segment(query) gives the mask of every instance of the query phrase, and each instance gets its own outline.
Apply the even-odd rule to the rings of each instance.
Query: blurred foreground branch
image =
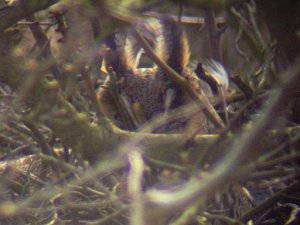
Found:
[[[55,0],[26,0],[24,1],[14,1],[15,3],[7,6],[0,11],[0,19],[1,17],[0,24],[0,32],[1,32],[7,28],[14,24],[20,20],[30,15],[43,9],[45,9],[50,6],[59,1]]]
[[[300,59],[298,59],[295,65],[287,71],[284,76],[286,79],[283,84],[274,91],[269,104],[266,105],[262,115],[253,125],[252,129],[249,131],[245,131],[234,139],[235,140],[233,144],[229,146],[225,152],[228,152],[224,159],[204,177],[200,178],[195,177],[186,183],[186,185],[179,190],[174,191],[166,190],[168,191],[153,190],[147,191],[147,199],[149,203],[161,207],[165,209],[174,210],[174,207],[181,209],[194,201],[198,197],[203,196],[207,197],[214,193],[215,189],[221,186],[221,184],[228,182],[228,179],[232,179],[235,174],[234,172],[237,167],[249,154],[252,151],[262,147],[257,140],[261,140],[261,138],[277,116],[279,116],[282,111],[285,107],[285,104],[293,93],[300,81]]]

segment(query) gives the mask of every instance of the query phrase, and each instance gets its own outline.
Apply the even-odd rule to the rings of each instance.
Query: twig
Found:
[[[142,188],[142,184],[144,168],[144,163],[139,149],[134,148],[128,152],[128,159],[130,167],[130,169],[128,177],[128,192],[130,197],[132,201],[131,203],[130,216],[130,224],[133,225],[142,225],[146,224],[145,218],[145,208],[143,199]]]
[[[36,123],[23,121],[26,126],[31,130],[35,138],[35,139],[41,148],[43,153],[47,155],[49,155],[54,156],[54,155],[49,146],[44,136],[39,130],[35,124]]]
[[[240,172],[245,171],[251,171],[255,169],[259,169],[261,170],[270,167],[279,163],[289,162],[289,161],[294,159],[300,157],[300,153],[294,153],[287,155],[271,160],[267,161],[269,159],[279,153],[290,144],[294,144],[298,142],[300,138],[300,134],[297,135],[296,135],[287,143],[283,143],[279,145],[273,150],[264,154],[261,156],[259,158],[256,162],[251,163],[240,168]]]
[[[274,91],[274,94],[261,117],[255,122],[253,128],[249,131],[244,132],[236,138],[234,143],[228,147],[226,152],[228,151],[227,155],[210,171],[209,175],[201,178],[195,178],[188,181],[183,187],[176,191],[164,190],[165,191],[157,190],[151,190],[146,193],[146,197],[148,202],[155,205],[171,209],[184,207],[189,204],[202,195],[207,196],[213,193],[214,189],[220,186],[221,183],[226,182],[234,176],[236,167],[241,164],[241,162],[245,160],[244,157],[253,149],[259,148],[258,140],[264,135],[265,131],[268,127],[281,112],[285,108],[286,100],[287,102],[300,81],[300,59],[298,59],[295,66],[289,69],[284,76],[287,80],[285,80],[281,87]]]
[[[164,15],[167,15],[172,18],[176,21],[183,24],[200,25],[205,25],[207,21],[206,21],[204,17],[185,16],[182,15],[182,12],[180,13],[182,6],[180,6],[178,15],[173,15],[164,13]],[[225,20],[224,17],[215,17],[215,23],[219,25],[220,24],[225,24]],[[159,12],[149,11],[150,14],[154,13],[155,14],[160,14]]]
[[[50,26],[55,25],[55,23],[47,22],[29,21],[28,22],[24,21],[22,22],[18,22],[17,25],[27,25],[25,26],[32,25],[37,25],[35,24],[42,26]]]
[[[137,36],[138,39],[149,56],[156,64],[160,66],[168,77],[175,83],[182,87],[184,91],[186,91],[189,95],[195,102],[200,109],[202,109],[203,104],[204,106],[204,112],[207,116],[213,123],[216,127],[220,128],[224,128],[225,126],[222,120],[216,112],[207,98],[206,95],[203,95],[203,91],[201,88],[202,93],[199,94],[190,86],[188,81],[184,78],[175,72],[173,69],[160,59],[147,42],[142,35],[140,31],[136,30]]]
[[[243,93],[247,99],[251,99],[249,98],[253,97],[253,91],[250,86],[249,86],[243,81],[242,80],[240,76],[236,74],[236,75],[231,76],[231,79]]]
[[[52,166],[58,167],[65,171],[66,172],[70,173],[75,171],[77,170],[75,166],[74,166],[69,163],[63,161],[53,156],[47,155],[49,154],[43,154],[41,153],[37,155],[45,162],[48,163]],[[66,177],[69,174],[65,174]]]
[[[226,91],[224,87],[225,86],[223,86],[219,84],[217,84],[217,87],[219,95],[221,99],[221,104],[225,117],[224,115],[225,119],[225,123],[228,127],[229,123],[229,118],[228,114],[227,105],[225,93]]]
[[[65,77],[64,76],[60,70],[53,55],[52,54],[50,47],[50,41],[47,36],[43,31],[38,22],[35,21],[35,17],[31,15],[26,19],[32,24],[29,24],[29,27],[39,47],[43,50],[42,55],[50,64],[50,69],[56,79],[57,79],[64,85],[65,80],[64,82]]]
[[[231,123],[227,126],[225,130],[219,134],[219,136],[212,144],[201,150],[201,155],[200,153],[195,161],[195,162],[193,170],[197,169],[200,165],[205,165],[205,161],[206,163],[209,157],[210,159],[213,154],[214,156],[214,149],[219,149],[218,147],[221,143],[223,146],[226,142],[224,144],[224,140],[228,139],[228,142],[231,143],[230,138],[232,135],[231,133],[233,129],[237,129],[239,121],[243,116],[246,110],[256,102],[257,100],[258,99],[254,98],[250,101],[249,101],[242,106],[237,114],[232,118]]]
[[[205,20],[205,18],[201,17],[184,16],[181,16],[180,22],[184,24],[188,24],[203,25],[206,23]],[[215,20],[217,24],[223,24],[225,23],[225,19],[222,17],[216,17]],[[176,16],[169,15],[171,16],[169,17],[172,17],[179,22],[179,18]]]
[[[93,105],[95,110],[98,117],[99,118],[103,117],[103,113],[102,112],[98,101],[97,100],[96,95],[94,90],[94,86],[92,81],[89,75],[90,68],[85,67],[81,69],[81,73],[83,78],[85,82],[86,88],[89,95],[91,101]]]
[[[229,11],[230,15],[231,15],[236,18],[239,22],[239,29],[242,29],[246,36],[250,42],[250,43],[254,48],[256,52],[261,53],[257,55],[259,56],[257,57],[261,57],[262,49],[259,47],[261,47],[257,42],[255,36],[253,35],[253,31],[249,28],[249,24],[243,17],[234,7],[230,7]]]
[[[55,31],[60,33],[62,36],[62,38],[57,41],[62,42],[63,42],[64,38],[66,34],[67,27],[65,19],[63,17],[62,13],[54,11],[51,12],[53,16],[56,21],[57,25],[57,27]]]
[[[25,126],[23,125],[25,124],[15,122],[13,121],[8,121],[8,126],[9,126],[14,129],[18,132],[19,132],[28,136],[32,138],[33,138],[33,135],[31,131]]]
[[[44,1],[36,0],[33,0],[29,1],[18,1],[18,4],[10,6],[1,11],[0,12],[0,18],[1,16],[0,25],[0,32],[1,32],[15,23],[20,20],[36,12],[46,8],[52,5],[57,2],[59,1],[55,0],[42,0]]]
[[[24,144],[22,143],[24,142],[22,142],[18,140],[16,140],[12,138],[5,135],[0,134],[0,139],[1,143],[5,143],[6,142],[13,148],[17,147]]]
[[[22,155],[25,155],[31,153],[35,153],[39,151],[36,149],[34,149],[34,147],[30,145],[22,145],[18,147],[9,151],[10,152],[2,156],[0,156],[0,161],[2,161],[12,158]],[[0,139],[1,141],[1,137],[0,135]]]
[[[282,195],[291,194],[299,190],[300,186],[300,182],[297,182],[280,191],[273,196],[254,208],[247,212],[242,216],[238,219],[243,222],[245,222],[244,223],[257,217],[261,215],[268,209],[275,205],[282,197]]]
[[[112,69],[113,68],[108,68],[110,76],[109,79],[110,79],[110,83],[109,90],[116,104],[117,109],[122,119],[130,130],[132,130],[136,129],[134,118],[131,117],[130,114],[129,110],[121,96],[120,91],[117,84],[118,80],[118,76],[117,75]],[[104,86],[101,88],[109,88]]]
[[[257,24],[255,16],[256,10],[256,3],[252,0],[247,4],[246,4],[249,14],[250,21],[253,28],[253,30],[256,36],[257,42],[261,47],[264,57],[263,56],[264,61],[262,78],[259,83],[257,87],[263,88],[268,80],[267,78],[271,76],[270,75],[272,71],[273,60],[274,56],[273,51],[271,46],[269,47],[265,42]]]
[[[211,9],[206,9],[205,12],[205,17],[206,25],[208,32],[210,52],[210,58],[217,60],[219,62],[221,62],[220,47],[220,36],[221,36],[216,24],[215,15],[214,11]]]
[[[266,161],[262,163],[260,164],[262,165],[257,165],[258,168],[261,169],[267,168],[278,164],[280,163],[284,163],[289,162],[293,160],[295,160],[299,158],[300,158],[300,152],[297,152],[293,153],[280,157],[277,158],[272,160]]]
[[[255,16],[256,10],[256,5],[254,1],[252,0],[249,2],[251,3],[246,4],[249,14],[250,21],[257,38],[258,42],[262,49],[263,50],[264,50],[268,47],[267,46],[260,31],[259,30],[258,25],[257,25]]]
[[[235,225],[245,225],[245,224],[237,219],[233,219],[227,216],[221,215],[212,214],[207,212],[203,212],[202,215],[212,220],[217,220],[225,222],[226,224]]]
[[[106,223],[112,220],[122,214],[129,210],[129,207],[127,206],[125,207],[121,207],[121,208],[106,216],[99,220],[92,222],[89,223],[89,225],[97,225],[108,224]]]
[[[261,79],[258,85],[259,89],[271,84],[267,83],[269,76],[273,72],[272,69],[274,54],[272,48],[268,46],[265,42],[257,24],[255,16],[256,10],[256,6],[254,1],[250,1],[252,2],[246,4],[247,9],[250,22],[247,21],[238,11],[231,7],[229,11],[231,15],[232,15],[239,20],[239,30],[242,30],[251,45],[254,46],[257,58],[261,60],[263,64],[262,67],[263,74]]]
[[[287,175],[289,180],[296,177],[297,175],[297,169],[289,169],[279,168],[281,169],[269,170],[265,171],[253,172],[249,175],[249,173],[248,173],[244,176],[243,180],[252,181],[258,180],[260,181],[263,179],[270,179],[274,178],[277,180],[274,182],[283,184],[283,180],[280,178]],[[268,185],[269,188],[272,182],[269,182]]]
[[[186,208],[178,218],[173,222],[168,225],[179,225],[188,224],[195,217],[198,212],[198,209],[200,204],[199,203],[190,206]]]
[[[251,61],[250,60],[246,53],[241,49],[239,45],[239,41],[241,40],[243,33],[243,28],[242,30],[241,26],[239,26],[238,33],[234,41],[234,45],[236,49],[238,54],[242,56],[245,60],[247,62]]]
[[[147,157],[147,161],[149,161],[149,163],[154,165],[155,167],[159,167],[166,168],[179,171],[183,172],[187,172],[187,169],[184,167],[177,164],[166,162],[159,160],[149,157]]]

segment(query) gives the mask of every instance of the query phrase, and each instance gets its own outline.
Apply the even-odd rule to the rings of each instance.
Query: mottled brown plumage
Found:
[[[205,133],[209,132],[212,127],[202,112],[191,110],[190,106],[194,103],[181,88],[172,83],[162,71],[160,68],[155,65],[151,68],[146,69],[136,67],[135,59],[135,40],[130,32],[116,33],[115,37],[109,42],[108,46],[110,49],[106,57],[107,65],[111,67],[116,74],[117,80],[115,83],[118,91],[119,99],[125,107],[120,109],[116,100],[112,93],[113,79],[109,76],[103,85],[99,90],[97,94],[104,115],[112,119],[116,125],[124,129],[130,129],[130,127],[122,117],[123,110],[126,110],[133,123],[133,129],[137,129],[146,123],[158,117],[162,120],[160,126],[156,127],[153,132],[188,132],[189,134],[198,132]],[[152,45],[157,55],[182,76],[186,78],[194,89],[199,90],[204,87],[208,95],[211,95],[210,89],[192,72],[188,71],[187,66],[190,54],[188,43],[185,33],[175,21],[167,17],[151,17],[141,21],[136,25],[142,32]],[[182,109],[182,113],[180,117],[166,123],[164,123],[164,118],[178,109]]]

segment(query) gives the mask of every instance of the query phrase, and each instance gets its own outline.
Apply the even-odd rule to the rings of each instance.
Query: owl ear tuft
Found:
[[[106,66],[107,67],[112,67],[113,71],[117,73],[119,76],[123,76],[125,74],[129,72],[133,72],[135,70],[136,64],[135,60],[137,52],[137,49],[135,41],[130,32],[126,30],[127,31],[117,31],[110,37],[106,40],[107,52],[105,56]]]
[[[150,15],[141,21],[139,21],[136,25],[145,37],[150,43],[153,47],[154,51],[158,56],[178,73],[181,74],[185,69],[188,63],[189,63],[190,55],[189,45],[187,37],[183,29],[172,17],[159,14],[155,13],[151,13]]]

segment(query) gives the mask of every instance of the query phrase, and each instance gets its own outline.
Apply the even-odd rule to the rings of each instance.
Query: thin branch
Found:
[[[118,75],[111,69],[113,68],[108,68],[109,72],[109,76],[110,82],[109,91],[116,105],[117,110],[119,113],[121,118],[129,129],[130,130],[134,130],[136,129],[135,118],[133,118],[130,114],[128,107],[127,108],[124,99],[122,99],[120,91],[118,87]],[[108,87],[102,86],[102,88],[106,88]]]
[[[34,147],[29,145],[23,145],[18,147],[14,149],[12,149],[8,152],[10,153],[5,154],[0,156],[0,161],[8,160],[8,159],[16,157],[21,155],[25,155],[29,153],[39,152],[38,151],[37,149],[34,149]]]
[[[48,7],[59,1],[55,0],[42,0],[44,1],[38,0],[26,0],[22,1],[18,1],[18,3],[14,5],[11,5],[0,11],[0,19],[1,17],[0,24],[0,32],[1,32],[7,28],[14,24],[20,20],[34,13],[47,8]]]
[[[237,225],[245,225],[244,223],[236,219],[231,218],[227,216],[221,215],[212,214],[207,212],[202,212],[203,216],[208,218],[209,219],[213,220],[217,220],[225,222],[226,224]]]
[[[192,205],[186,208],[178,218],[173,222],[168,225],[178,225],[189,224],[196,216],[198,212],[199,205],[202,203],[203,205],[203,202],[200,203]]]
[[[250,98],[254,96],[253,95],[254,91],[252,90],[250,86],[249,86],[243,81],[239,75],[235,74],[236,75],[231,76],[231,79],[243,93],[247,99],[252,99]]]
[[[268,209],[275,205],[282,197],[283,199],[283,195],[290,194],[295,193],[293,192],[299,191],[300,187],[300,182],[295,182],[297,183],[292,184],[286,188],[280,191],[273,196],[254,208],[249,211],[239,218],[240,221],[245,222],[246,222],[252,219],[252,220],[261,215]]]
[[[208,37],[210,53],[210,58],[217,60],[219,62],[221,62],[220,47],[220,31],[218,30],[214,12],[213,9],[205,9],[205,15],[206,27],[208,31]]]
[[[50,69],[56,79],[59,80],[64,86],[65,80],[65,76],[61,71],[53,55],[52,54],[50,47],[50,41],[47,36],[44,32],[42,28],[40,26],[38,22],[36,22],[35,17],[31,15],[27,17],[27,20],[32,24],[29,24],[29,27],[39,47],[44,51],[40,54],[42,54],[43,58],[47,60],[47,63],[51,64],[50,65]]]
[[[90,69],[86,67],[85,67],[81,69],[81,73],[84,81],[85,81],[86,88],[93,106],[96,112],[98,118],[104,117],[102,112],[98,101],[97,100],[96,95],[94,90],[94,86],[89,74]]]
[[[144,202],[142,196],[142,185],[143,181],[144,163],[141,154],[139,150],[134,148],[128,154],[128,159],[130,167],[130,169],[128,177],[128,192],[131,199],[132,200],[130,214],[131,212],[130,221],[131,219],[130,224],[133,225],[144,225],[145,223],[145,209]]]
[[[241,14],[233,7],[232,7],[227,11],[229,11],[229,15],[231,15],[236,21],[234,22],[238,21],[239,27],[239,29],[243,30],[243,34],[245,34],[245,36],[249,41],[249,42],[253,48],[254,48],[255,52],[260,53],[256,56],[260,57],[261,60],[262,56],[262,51],[261,47],[257,42],[256,38],[253,34],[253,31],[249,28],[249,24]]]
[[[35,139],[41,148],[42,152],[47,155],[54,155],[50,148],[50,147],[47,142],[44,136],[39,130],[35,123],[29,122],[25,122],[24,120],[24,123],[32,132],[35,138]]]
[[[147,162],[148,160],[150,164],[151,164],[156,168],[160,167],[169,169],[182,172],[187,172],[187,168],[184,167],[180,165],[172,163],[166,162],[159,160],[149,157],[147,157]]]
[[[188,93],[189,95],[195,102],[201,110],[203,105],[205,107],[203,111],[207,116],[214,124],[216,127],[220,128],[224,128],[225,126],[222,120],[216,112],[207,98],[202,89],[200,94],[196,93],[196,91],[190,86],[188,81],[184,78],[178,74],[168,65],[160,59],[147,42],[144,38],[140,32],[140,31],[136,30],[137,36],[138,39],[149,56],[165,73],[172,81],[182,87],[182,89]]]
[[[107,224],[107,222],[112,222],[113,219],[121,215],[129,210],[129,207],[127,206],[123,207],[121,207],[121,208],[106,216],[105,216],[102,218],[98,220],[91,222],[88,223],[88,225],[98,225]]]
[[[298,59],[296,65],[291,68],[283,75],[287,80],[283,83],[281,87],[273,91],[274,93],[264,112],[259,119],[255,122],[251,131],[245,131],[240,135],[235,138],[235,142],[227,148],[228,153],[220,163],[216,165],[216,167],[211,170],[208,175],[200,179],[195,177],[187,182],[180,190],[173,191],[167,190],[162,191],[160,190],[150,190],[146,193],[146,197],[149,204],[158,207],[163,207],[167,209],[181,208],[192,202],[200,196],[207,196],[213,193],[214,190],[233,176],[236,168],[244,159],[251,150],[260,148],[258,140],[265,134],[265,131],[268,127],[281,112],[285,108],[286,102],[292,94],[294,90],[300,82],[300,59]]]
[[[241,49],[239,45],[239,41],[241,40],[243,33],[243,29],[242,29],[240,24],[238,31],[238,33],[234,41],[234,45],[236,49],[238,54],[242,56],[245,60],[246,62],[250,62],[249,56]]]
[[[22,22],[18,22],[17,25],[25,25],[23,26],[33,25],[37,24],[41,26],[51,26],[55,25],[55,23],[49,22],[37,22],[39,21],[35,22],[33,22],[27,21],[29,22],[24,21]]]

